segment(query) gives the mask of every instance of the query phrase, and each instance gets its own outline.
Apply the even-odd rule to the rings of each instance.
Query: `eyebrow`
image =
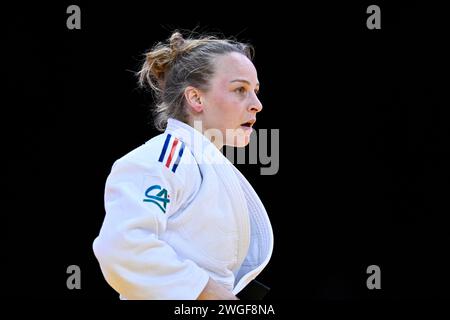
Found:
[[[230,83],[237,82],[242,82],[246,83],[251,86],[251,84],[248,80],[242,79],[237,79],[230,81]],[[257,85],[255,86],[259,87],[260,86],[259,82],[255,84]]]

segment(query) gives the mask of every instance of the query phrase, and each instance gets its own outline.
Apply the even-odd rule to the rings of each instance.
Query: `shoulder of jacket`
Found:
[[[178,180],[183,184],[189,179],[194,179],[200,176],[199,168],[191,152],[184,142],[177,138],[167,133],[161,133],[122,157],[115,162],[114,166],[120,163],[125,164],[129,164],[137,169],[141,168],[145,172],[162,175],[169,179]]]
[[[201,175],[197,164],[190,150],[183,144],[183,150],[181,140],[176,143],[171,139],[167,140],[167,134],[162,134],[150,140],[122,157],[115,162],[108,178],[107,185],[112,186],[120,184],[130,189],[134,187],[134,193],[139,194],[146,201],[154,196],[156,192],[161,193],[160,197],[167,196],[171,204],[161,209],[169,216],[180,208],[195,195],[201,183]]]

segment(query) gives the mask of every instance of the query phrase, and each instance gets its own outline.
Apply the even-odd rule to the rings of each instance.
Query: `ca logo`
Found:
[[[167,190],[158,185],[154,185],[150,187],[145,191],[145,199],[142,200],[145,202],[150,202],[155,204],[161,209],[164,214],[165,214],[167,205],[170,201],[169,197]],[[158,192],[156,191],[161,190]]]

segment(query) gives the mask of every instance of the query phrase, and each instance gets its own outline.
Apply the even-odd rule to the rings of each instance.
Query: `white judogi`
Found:
[[[206,285],[209,277],[224,285],[236,294],[261,272],[270,259],[273,246],[273,234],[267,214],[259,198],[248,182],[211,142],[191,126],[170,118],[166,131],[134,150],[115,162],[106,183],[105,194],[106,215],[99,236],[94,240],[93,248],[107,282],[125,299],[196,299]]]

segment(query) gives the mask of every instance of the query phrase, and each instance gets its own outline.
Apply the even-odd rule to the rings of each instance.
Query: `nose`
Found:
[[[257,113],[261,111],[263,107],[262,104],[255,93],[253,95],[253,99],[250,105],[250,111]]]

